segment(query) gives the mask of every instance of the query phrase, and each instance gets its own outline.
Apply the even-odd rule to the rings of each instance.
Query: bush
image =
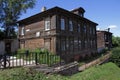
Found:
[[[18,49],[17,53],[25,53],[26,49]]]
[[[115,48],[112,50],[112,54],[110,60],[111,61],[120,67],[120,47],[116,47],[118,48]]]

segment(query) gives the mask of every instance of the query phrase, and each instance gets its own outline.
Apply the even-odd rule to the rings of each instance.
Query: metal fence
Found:
[[[1,57],[0,58],[0,68],[5,68],[16,67],[28,65],[37,65],[44,64],[48,66],[52,66],[58,64],[60,65],[61,61],[60,56],[54,55],[48,53],[38,52],[40,53],[34,52],[26,52],[24,53],[16,53],[8,55],[4,55]]]

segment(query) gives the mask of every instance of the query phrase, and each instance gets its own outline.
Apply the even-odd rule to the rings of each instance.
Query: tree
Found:
[[[19,19],[20,15],[24,12],[26,12],[27,9],[32,8],[34,7],[35,3],[36,0],[0,0],[0,25],[3,29],[4,27],[5,33],[5,37],[8,38],[11,36],[13,36],[15,28],[17,25],[16,21]]]
[[[112,36],[112,41],[113,47],[115,47],[120,46],[120,37],[118,37]]]
[[[1,29],[0,32],[0,40],[4,39],[4,33]]]

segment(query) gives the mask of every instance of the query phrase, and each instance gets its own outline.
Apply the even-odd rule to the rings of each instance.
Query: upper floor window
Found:
[[[61,30],[65,30],[65,19],[61,18]]]
[[[107,39],[107,35],[105,33],[104,37],[105,41]]]
[[[86,25],[84,25],[84,30],[83,28],[84,32],[85,34],[87,30],[87,29]]]
[[[72,31],[73,31],[73,23],[70,19],[69,24],[69,30]]]
[[[24,32],[24,27],[22,27],[21,31],[21,35],[22,35],[26,34]]]
[[[40,36],[40,32],[36,32],[36,37],[39,37]]]
[[[46,18],[48,19],[45,19],[45,30],[50,30],[50,18]]]
[[[26,29],[26,32],[29,32],[30,30],[31,29]]]
[[[95,28],[93,28],[93,34],[95,34]]]
[[[80,29],[80,24],[78,24],[78,32],[80,32],[81,28]]]
[[[92,27],[90,27],[90,34],[92,34]]]

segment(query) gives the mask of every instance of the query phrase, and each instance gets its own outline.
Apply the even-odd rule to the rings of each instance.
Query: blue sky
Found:
[[[37,0],[35,7],[32,9],[28,9],[26,13],[24,13],[20,16],[20,20],[28,17],[38,13],[40,12],[42,7],[45,6],[47,7],[47,9],[57,6],[63,8],[67,10],[71,10],[75,8],[82,7],[84,8],[86,12],[85,13],[85,18],[89,19],[99,24],[97,27],[97,29],[107,29],[109,26],[111,29],[110,31],[114,34],[112,35],[119,36],[120,36],[120,0]]]

